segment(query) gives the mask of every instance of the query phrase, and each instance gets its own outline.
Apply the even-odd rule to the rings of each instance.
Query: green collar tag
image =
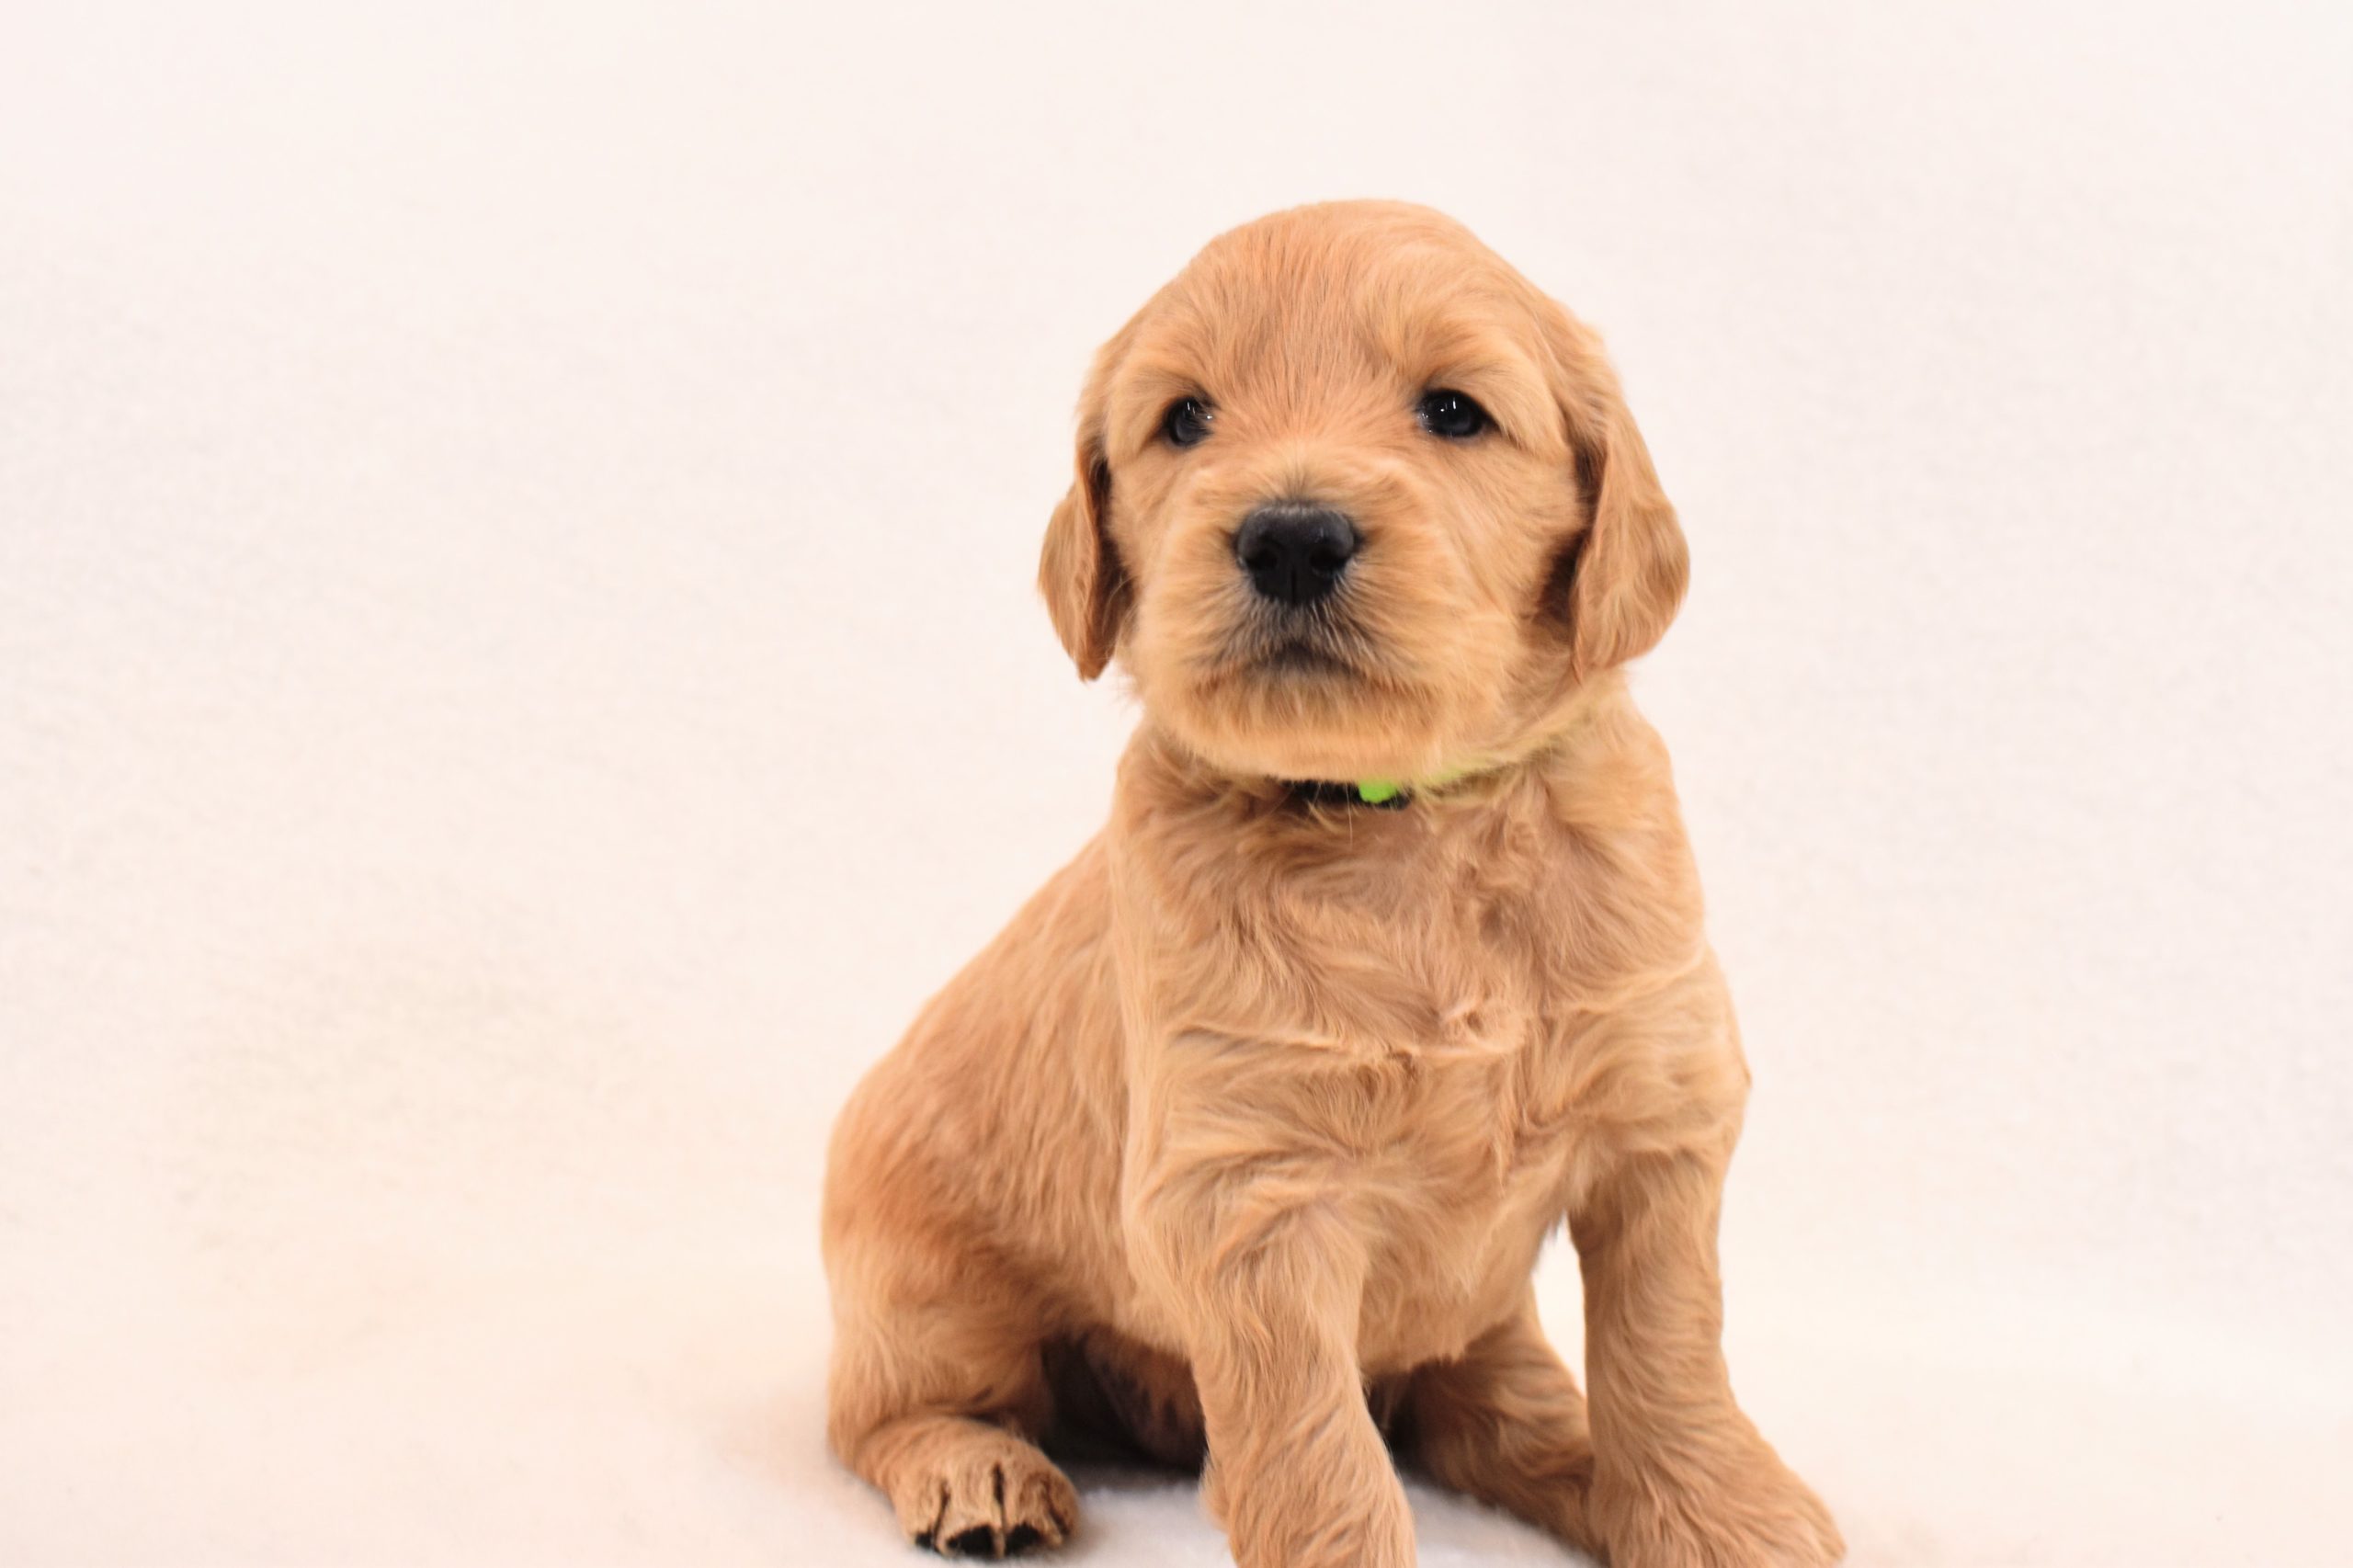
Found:
[[[1395,800],[1406,790],[1405,784],[1392,778],[1367,778],[1355,781],[1354,786],[1358,798],[1366,804],[1381,805]],[[1469,775],[1473,769],[1467,766],[1445,769],[1414,782],[1414,788],[1424,790],[1435,790],[1455,782]]]

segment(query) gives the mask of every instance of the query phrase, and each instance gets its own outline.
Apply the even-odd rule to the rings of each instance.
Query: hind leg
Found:
[[[914,1542],[946,1555],[995,1558],[1061,1544],[1076,1524],[1075,1494],[1068,1480],[1027,1439],[984,1421],[929,1414],[888,1421],[867,1436],[853,1466],[890,1497],[903,1532]]]
[[[829,1237],[836,1335],[829,1381],[829,1438],[843,1461],[886,1494],[908,1539],[948,1555],[998,1557],[1063,1541],[1076,1524],[1076,1498],[1070,1483],[1034,1444],[1053,1414],[1040,1355],[1038,1314],[1016,1291],[988,1283],[983,1266],[906,1237],[867,1233]]]

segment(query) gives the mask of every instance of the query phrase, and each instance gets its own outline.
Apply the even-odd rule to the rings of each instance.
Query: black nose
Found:
[[[1246,516],[1234,540],[1235,555],[1259,595],[1289,606],[1305,606],[1332,592],[1359,544],[1359,537],[1350,519],[1340,512],[1307,502],[1285,501],[1260,506]]]

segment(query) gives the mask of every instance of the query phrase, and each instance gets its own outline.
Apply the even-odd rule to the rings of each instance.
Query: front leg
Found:
[[[1207,1436],[1206,1498],[1240,1568],[1409,1568],[1415,1557],[1411,1518],[1403,1491],[1368,1407],[1355,1345],[1366,1267],[1362,1246],[1331,1203],[1234,1188],[1204,1172],[1166,1185],[1133,1221],[1138,1273],[1176,1310],[1199,1392]]]
[[[1722,1310],[1716,1231],[1729,1138],[1720,1152],[1627,1155],[1609,1165],[1570,1218],[1585,1280],[1590,1410],[1597,1460],[1589,1516],[1614,1568],[1816,1568],[1838,1561],[1845,1546],[1825,1507],[1781,1461],[1734,1403],[1721,1346]]]

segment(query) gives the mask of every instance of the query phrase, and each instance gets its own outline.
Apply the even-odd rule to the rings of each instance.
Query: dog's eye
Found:
[[[1164,415],[1160,433],[1171,445],[1181,449],[1192,447],[1207,437],[1214,413],[1205,402],[1198,398],[1188,397],[1172,403]]]
[[[1458,440],[1472,438],[1491,427],[1492,421],[1484,409],[1466,394],[1449,389],[1437,389],[1425,393],[1416,407],[1417,417],[1424,427],[1437,436]]]

